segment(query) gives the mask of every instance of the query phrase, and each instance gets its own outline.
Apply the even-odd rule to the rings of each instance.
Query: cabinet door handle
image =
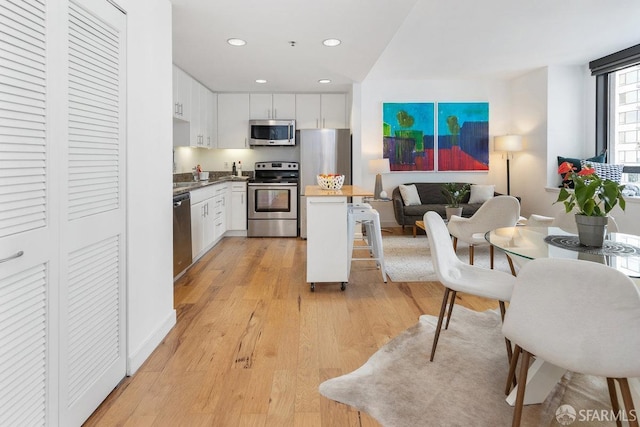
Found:
[[[277,109],[274,108],[273,111],[273,117],[274,119],[277,118]]]
[[[319,128],[319,119],[316,119],[316,128]]]
[[[21,257],[23,254],[24,256],[24,251],[21,250],[14,254],[5,258],[1,259],[0,258],[0,263],[2,263]]]
[[[323,118],[322,121],[322,126],[324,129],[326,125],[325,124],[325,118]]]

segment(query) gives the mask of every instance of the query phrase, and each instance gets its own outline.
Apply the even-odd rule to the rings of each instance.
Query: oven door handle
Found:
[[[272,187],[276,188],[289,187],[296,187],[299,185],[296,183],[249,183],[248,186],[251,187]]]

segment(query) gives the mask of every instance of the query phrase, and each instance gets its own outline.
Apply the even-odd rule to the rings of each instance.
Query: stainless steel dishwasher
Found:
[[[186,269],[192,263],[191,217],[190,210],[190,192],[173,196],[173,276],[175,277]]]

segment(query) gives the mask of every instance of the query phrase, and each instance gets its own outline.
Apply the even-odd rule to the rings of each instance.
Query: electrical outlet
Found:
[[[224,167],[225,169],[229,169],[229,162],[227,161],[224,162]]]

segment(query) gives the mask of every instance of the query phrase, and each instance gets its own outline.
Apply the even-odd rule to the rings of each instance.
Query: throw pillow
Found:
[[[399,185],[399,190],[405,205],[406,206],[417,205],[421,205],[422,203],[418,194],[416,186],[412,184],[413,185]]]
[[[603,163],[592,162],[587,160],[582,160],[581,167],[583,168],[590,164],[595,171],[596,175],[603,179],[608,179],[617,183],[621,182],[623,167],[624,169],[624,165],[620,165]]]
[[[469,204],[479,203],[483,203],[485,202],[494,196],[494,191],[495,185],[484,185],[472,184],[471,187],[469,202]]]

